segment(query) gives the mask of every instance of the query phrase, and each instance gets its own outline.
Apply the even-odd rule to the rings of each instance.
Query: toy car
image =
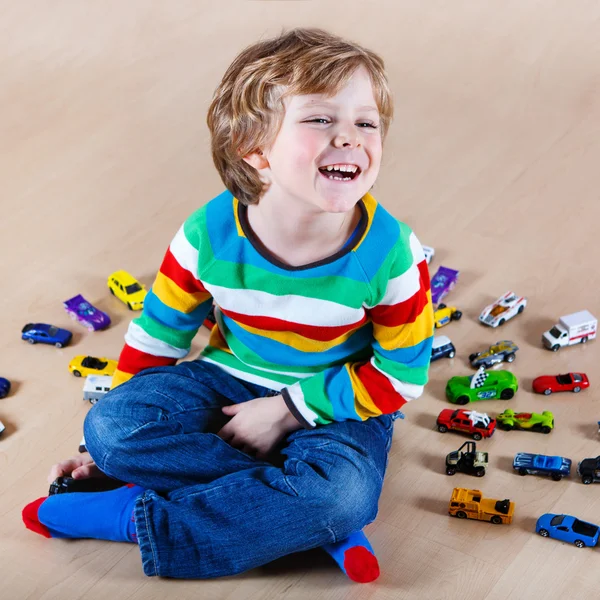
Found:
[[[432,303],[436,305],[453,289],[456,284],[459,272],[459,271],[442,266],[440,266],[431,280],[431,293]]]
[[[544,411],[540,414],[536,413],[524,413],[526,412],[516,413],[512,409],[507,409],[496,417],[498,426],[505,430],[510,430],[514,428],[526,430],[540,431],[545,434],[550,433],[554,427],[554,419],[553,414],[549,411]]]
[[[426,246],[424,245],[422,246],[425,258],[427,264],[430,264],[432,259],[435,255],[435,249],[432,247]]]
[[[585,373],[569,373],[565,374],[540,376],[534,379],[532,383],[532,387],[534,392],[542,394],[549,395],[554,392],[564,392],[569,391],[577,393],[583,389],[589,387],[589,379]]]
[[[437,309],[434,312],[434,323],[436,328],[439,328],[447,324],[453,320],[459,320],[462,316],[462,312],[453,306],[449,307],[442,303],[438,305]]]
[[[487,521],[496,524],[511,524],[514,513],[515,507],[514,503],[507,499],[503,500],[499,500],[484,498],[480,490],[460,488],[454,488],[449,504],[449,515],[464,519],[466,518]]]
[[[142,310],[144,305],[144,300],[147,293],[145,286],[138,281],[130,274],[122,269],[113,273],[108,278],[107,283],[110,293],[126,304],[129,310]]]
[[[456,451],[450,452],[446,458],[446,474],[452,476],[458,471],[480,477],[484,476],[488,465],[488,453],[477,451],[475,442],[467,441]]]
[[[90,477],[83,479],[74,479],[70,477],[59,477],[51,483],[49,490],[49,495],[77,492],[93,492],[106,491],[122,487],[126,483],[107,477]]]
[[[522,476],[529,474],[549,476],[556,481],[560,481],[563,477],[571,475],[570,474],[572,460],[559,456],[547,456],[543,455],[520,452],[515,455],[513,462],[513,468]]]
[[[600,456],[593,458],[587,458],[578,463],[577,472],[585,485],[600,481]]]
[[[72,339],[72,333],[67,330],[59,328],[49,324],[39,323],[29,323],[24,326],[22,330],[22,339],[27,341],[32,344],[39,343],[44,343],[53,345],[60,348],[67,346]]]
[[[464,405],[472,401],[499,399],[508,400],[512,398],[518,389],[518,382],[516,376],[512,373],[508,371],[486,371],[484,367],[480,367],[478,371],[472,376],[454,376],[448,380],[445,391],[449,401],[457,404]]]
[[[100,400],[110,391],[112,384],[112,376],[102,375],[90,375],[86,377],[83,388],[83,399],[88,401],[92,404],[96,403]]]
[[[0,378],[0,399],[5,398],[9,393],[11,388],[11,384],[9,380],[5,378],[1,377]]]
[[[91,356],[78,355],[71,360],[68,366],[70,372],[77,377],[92,375],[105,375],[112,376],[117,368],[117,361],[103,357],[99,358]]]
[[[469,434],[474,440],[478,441],[484,438],[490,438],[494,433],[496,426],[496,421],[485,413],[481,413],[459,409],[454,410],[450,409],[444,409],[439,414],[436,422],[438,431],[445,434],[448,430],[457,431]]]
[[[80,294],[63,302],[63,306],[71,318],[79,322],[87,328],[90,332],[104,329],[110,325],[111,321],[109,316],[92,305]]]
[[[479,321],[494,328],[502,325],[509,319],[522,312],[527,304],[527,299],[523,297],[519,297],[514,293],[509,291],[499,298],[498,300],[484,308],[479,317]]]
[[[520,348],[510,340],[502,340],[504,341],[499,341],[489,347],[486,351],[474,353],[469,356],[469,360],[472,366],[476,368],[483,366],[487,368],[499,363],[506,362],[512,363],[515,359],[515,354]]]
[[[538,533],[543,537],[548,537],[557,539],[569,543],[573,543],[577,548],[590,547],[595,547],[598,542],[600,528],[596,525],[582,521],[572,516],[563,514],[559,515],[547,513],[537,519],[536,528],[536,533]]]
[[[566,315],[560,317],[558,323],[554,325],[551,329],[543,333],[542,338],[542,343],[546,348],[555,352],[560,349],[560,347],[582,343],[587,343],[588,340],[592,340],[596,338],[598,321],[589,311],[585,310]]]
[[[446,336],[435,336],[432,345],[431,358],[431,362],[439,359],[444,357],[453,358],[455,355],[456,351],[454,346],[450,339]]]

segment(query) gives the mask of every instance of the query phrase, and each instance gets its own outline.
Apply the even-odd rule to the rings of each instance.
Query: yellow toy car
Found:
[[[78,355],[71,360],[68,367],[70,372],[77,377],[92,375],[103,375],[112,376],[117,368],[117,361],[103,357],[99,358],[91,356]]]
[[[441,302],[438,306],[434,313],[434,319],[435,327],[439,328],[447,324],[453,320],[459,320],[462,316],[462,312],[455,307],[451,306],[447,306]]]
[[[120,270],[113,273],[108,277],[107,284],[112,294],[128,306],[129,310],[142,310],[144,305],[144,299],[147,292],[143,284],[139,282],[130,274],[124,270]]]
[[[473,489],[458,488],[454,488],[449,504],[449,515],[464,519],[466,518],[487,521],[496,524],[510,524],[513,518],[515,507],[514,503],[507,499],[503,500],[499,500],[483,498],[481,491]]]

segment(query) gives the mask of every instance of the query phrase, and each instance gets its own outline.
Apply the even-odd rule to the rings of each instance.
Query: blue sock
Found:
[[[372,547],[364,533],[361,531],[353,533],[345,539],[335,543],[323,545],[322,547],[337,563],[343,572],[352,580],[361,583],[367,583],[373,581],[379,577],[380,571],[378,562]]]
[[[137,543],[137,538],[133,513],[135,501],[145,490],[139,486],[130,484],[113,490],[101,492],[83,492],[58,494],[39,499],[25,506],[22,512],[23,520],[27,528],[46,537],[61,538],[88,538]]]

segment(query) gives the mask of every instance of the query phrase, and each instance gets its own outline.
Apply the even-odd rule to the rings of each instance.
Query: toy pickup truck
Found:
[[[543,455],[520,452],[515,455],[513,463],[513,468],[522,476],[529,474],[549,476],[555,481],[559,481],[564,477],[570,475],[571,465],[572,460],[559,456],[547,456]]]
[[[558,323],[553,327],[542,335],[542,343],[546,348],[556,352],[562,347],[579,343],[584,343],[596,337],[598,320],[588,311],[585,310],[560,317]]]
[[[478,490],[461,488],[454,488],[449,505],[449,515],[464,519],[467,518],[486,521],[496,524],[511,524],[515,507],[514,503],[507,499],[503,500],[496,500],[487,498],[483,498],[482,492]]]

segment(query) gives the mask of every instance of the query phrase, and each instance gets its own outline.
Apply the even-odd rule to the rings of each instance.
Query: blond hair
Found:
[[[227,189],[244,204],[257,203],[265,189],[265,185],[254,168],[244,161],[243,157],[262,148],[268,148],[278,133],[284,114],[283,98],[288,95],[322,94],[335,95],[345,84],[359,66],[365,67],[371,78],[374,96],[380,115],[381,135],[385,138],[393,113],[393,104],[382,59],[376,53],[320,29],[297,28],[281,35],[249,46],[238,55],[227,70],[215,92],[207,116],[207,122],[210,132],[213,161]]]

